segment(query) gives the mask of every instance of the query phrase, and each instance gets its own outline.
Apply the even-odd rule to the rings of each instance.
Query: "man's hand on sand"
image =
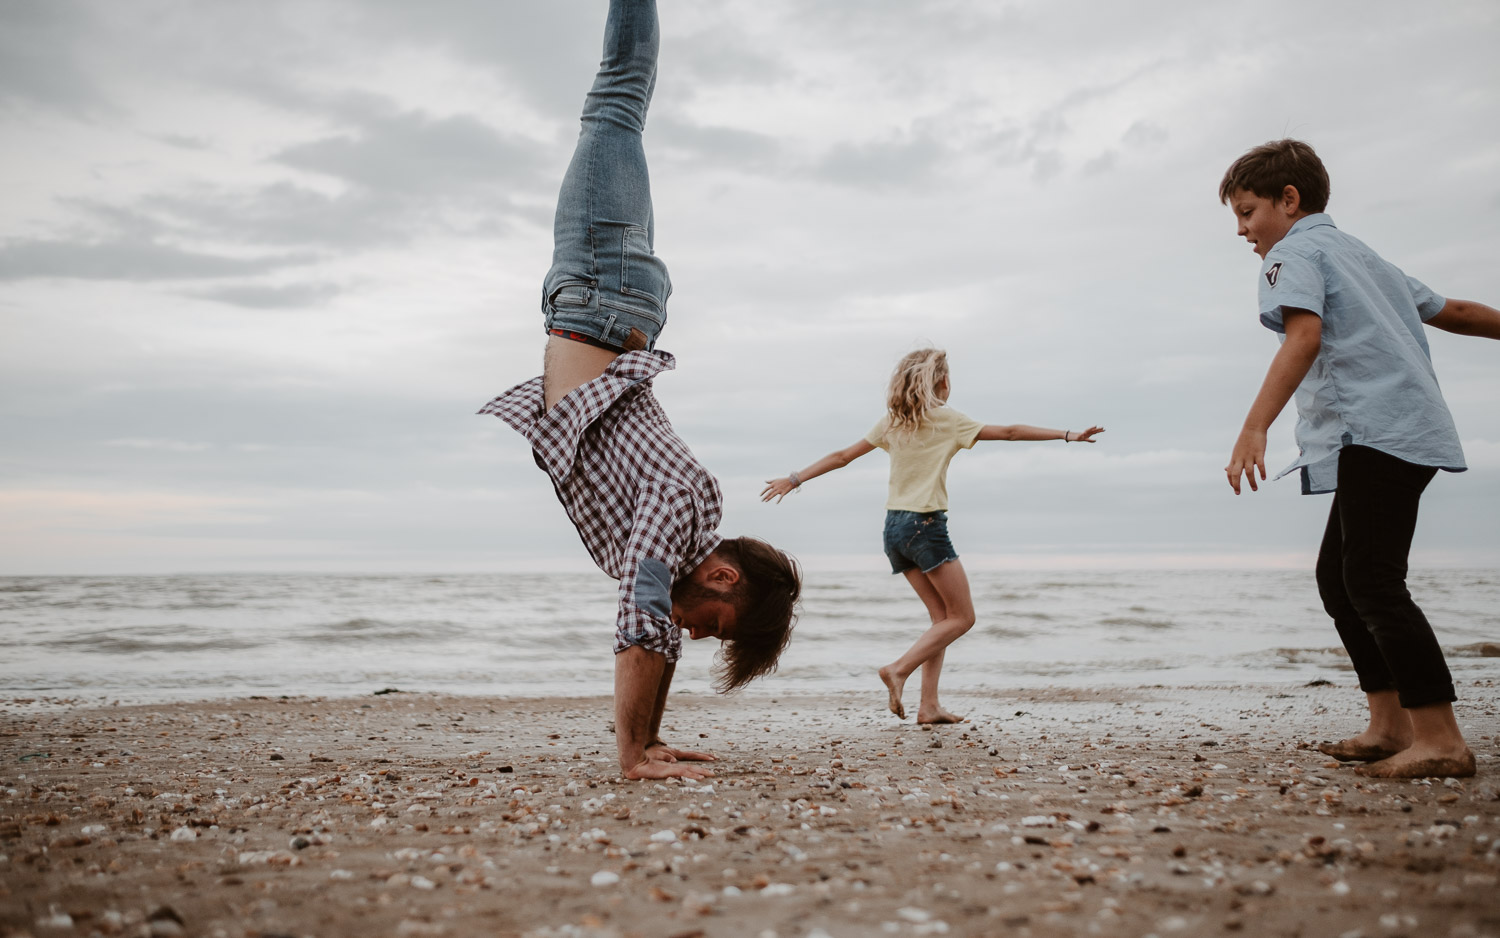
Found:
[[[672,748],[661,742],[656,742],[647,746],[645,751],[647,760],[670,763],[680,761],[717,761],[717,757],[711,754],[702,752]]]
[[[709,769],[685,762],[667,762],[646,758],[624,772],[626,779],[662,779],[676,777],[697,780],[712,776],[714,773]]]

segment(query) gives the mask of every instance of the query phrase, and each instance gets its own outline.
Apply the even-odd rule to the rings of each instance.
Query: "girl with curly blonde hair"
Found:
[[[984,425],[947,406],[951,384],[946,352],[928,347],[908,354],[897,364],[888,388],[885,414],[867,435],[846,448],[828,454],[802,470],[768,482],[761,499],[779,501],[807,481],[846,465],[879,447],[890,456],[890,476],[883,544],[894,574],[904,575],[927,609],[931,624],[904,655],[878,672],[888,692],[889,710],[903,720],[906,714],[902,699],[905,680],[920,667],[923,673],[917,719],[918,723],[953,723],[965,719],[946,710],[939,702],[938,683],[946,647],[974,626],[975,616],[967,576],[948,536],[946,474],[952,456],[982,440],[1091,442],[1104,429],[1094,425],[1080,432],[1021,425]]]

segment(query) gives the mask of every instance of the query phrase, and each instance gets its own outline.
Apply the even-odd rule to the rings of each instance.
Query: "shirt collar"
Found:
[[[1337,227],[1329,214],[1321,212],[1307,215],[1297,220],[1288,231],[1288,235],[1319,226]]]

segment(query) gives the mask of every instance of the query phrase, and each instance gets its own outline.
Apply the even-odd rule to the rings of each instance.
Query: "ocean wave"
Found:
[[[1014,640],[1027,639],[1037,634],[1033,631],[996,624],[980,625],[977,630],[980,634],[991,637]]]
[[[39,647],[71,650],[93,654],[125,655],[163,653],[187,653],[208,651],[245,650],[264,646],[264,642],[247,638],[228,635],[207,636],[202,638],[185,637],[193,632],[192,628],[174,629],[167,627],[156,629],[135,629],[126,634],[116,630],[56,638],[37,643]],[[163,637],[153,638],[152,632]]]
[[[1121,626],[1154,630],[1168,630],[1178,627],[1174,621],[1167,619],[1157,619],[1134,616],[1115,616],[1098,619],[1098,625],[1109,626]]]
[[[1451,657],[1500,658],[1500,642],[1492,641],[1487,641],[1446,648],[1445,653]]]
[[[1349,659],[1347,651],[1341,647],[1326,647],[1322,648],[1272,648],[1272,654],[1291,664],[1311,664],[1343,670],[1352,670],[1353,666]]]
[[[308,628],[290,636],[290,640],[303,644],[336,646],[341,645],[391,642],[436,641],[462,637],[471,633],[471,629],[446,622],[390,622],[366,618],[358,618],[336,623]]]

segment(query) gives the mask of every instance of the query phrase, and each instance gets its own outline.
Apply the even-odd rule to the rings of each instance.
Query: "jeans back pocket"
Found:
[[[622,238],[620,289],[622,294],[648,299],[660,310],[664,310],[671,291],[670,280],[664,262],[654,255],[645,229],[637,226],[628,226],[623,229]]]

